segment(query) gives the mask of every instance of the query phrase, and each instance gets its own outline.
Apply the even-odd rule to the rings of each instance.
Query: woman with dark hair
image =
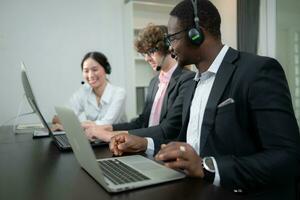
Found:
[[[125,112],[125,91],[123,88],[117,87],[109,83],[106,75],[111,73],[111,67],[105,55],[99,52],[88,52],[84,57],[81,63],[82,74],[86,84],[83,85],[78,91],[74,93],[70,100],[69,104],[81,121],[90,121],[98,125],[124,122],[126,121]],[[53,119],[53,130],[59,130],[63,129],[59,120],[56,116]]]

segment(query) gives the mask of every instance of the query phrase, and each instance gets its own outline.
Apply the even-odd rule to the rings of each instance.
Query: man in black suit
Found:
[[[300,149],[300,143],[299,130],[292,106],[290,93],[284,72],[280,64],[274,59],[237,51],[221,43],[220,25],[221,21],[218,11],[212,3],[207,0],[200,0],[196,1],[184,0],[177,5],[171,12],[168,27],[168,39],[180,65],[195,64],[198,70],[193,84],[189,87],[185,96],[182,115],[175,115],[169,113],[167,120],[156,129],[157,136],[154,140],[156,151],[161,143],[161,148],[155,158],[160,161],[164,161],[166,166],[176,169],[180,169],[190,176],[203,178],[214,185],[223,187],[251,199],[296,199],[296,186],[295,181],[299,171]],[[117,155],[127,152],[146,151],[148,144],[144,138],[130,135],[121,134],[112,138],[110,148]],[[172,142],[166,145],[164,139],[173,134],[172,124],[183,123],[178,139],[182,142]]]
[[[145,128],[151,126],[155,126],[162,122],[166,117],[168,112],[175,101],[177,99],[181,98],[181,106],[182,104],[182,100],[183,92],[193,80],[195,73],[182,67],[177,65],[177,61],[171,57],[168,45],[165,40],[165,36],[167,33],[167,27],[162,25],[156,25],[150,24],[140,31],[135,42],[135,49],[144,56],[145,61],[149,63],[153,70],[160,72],[150,81],[148,89],[146,100],[142,113],[135,119],[128,123],[115,124],[111,125],[97,125],[93,123],[83,123],[86,135],[91,139],[100,139],[109,142],[112,136],[121,132],[115,132],[118,131],[127,132],[134,129]],[[160,84],[160,79],[162,76],[169,77],[166,90],[160,97],[161,90],[159,90]],[[160,106],[157,110],[155,105],[160,105],[154,103],[159,97],[163,99]],[[154,117],[155,112],[159,112],[156,121]]]

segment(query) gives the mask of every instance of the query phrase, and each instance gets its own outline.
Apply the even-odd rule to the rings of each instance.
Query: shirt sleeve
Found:
[[[75,112],[75,114],[79,117],[80,121],[85,121],[86,119],[85,115],[84,114],[84,96],[86,96],[86,94],[84,94],[84,92],[83,88],[80,88],[78,91],[73,94],[69,101],[68,106],[69,107]]]
[[[217,163],[214,157],[212,157],[213,163],[215,170],[215,175],[213,183],[213,185],[218,186],[220,186],[220,176],[218,168]]]
[[[145,153],[150,156],[153,156],[154,154],[154,142],[152,138],[147,137],[144,139],[147,139],[147,149]]]

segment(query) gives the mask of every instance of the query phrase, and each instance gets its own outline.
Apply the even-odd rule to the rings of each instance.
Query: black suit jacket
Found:
[[[222,186],[231,190],[241,189],[252,196],[259,199],[293,199],[295,194],[295,186],[294,182],[295,176],[299,170],[300,150],[299,130],[293,109],[290,93],[284,72],[280,64],[275,60],[270,58],[257,56],[229,49],[217,73],[208,101],[204,114],[201,133],[200,148],[200,157],[214,156],[217,162]],[[179,140],[186,141],[187,128],[189,120],[190,103],[186,103],[183,109],[183,126],[179,136]],[[188,91],[185,102],[192,102],[195,85]],[[217,107],[228,98],[232,98],[234,102],[221,107]]]
[[[300,150],[299,130],[292,106],[290,93],[284,72],[280,64],[275,60],[270,58],[257,56],[237,51],[230,48],[224,58],[217,73],[207,104],[204,114],[200,142],[200,157],[212,156],[216,159],[221,181],[221,186],[232,191],[240,191],[250,199],[295,199],[295,176],[299,170]],[[167,142],[169,138],[174,138],[178,135],[178,140],[185,142],[189,120],[190,108],[197,82],[193,81],[188,88],[183,101],[182,114],[170,112],[166,120],[158,126],[149,128],[145,133],[151,131],[155,143],[156,151],[159,150],[160,144]],[[217,107],[228,98],[232,98],[234,102],[221,107]],[[182,124],[181,131],[175,124]],[[175,101],[174,110],[179,107]]]
[[[131,122],[127,123],[115,124],[113,125],[113,129],[114,131],[121,130],[130,130],[135,129],[144,128],[148,127],[149,122],[149,118],[151,113],[152,106],[155,98],[155,96],[158,90],[159,79],[157,74],[150,82],[148,89],[148,93],[146,99],[145,105],[143,109],[143,112],[139,115],[140,116]],[[165,119],[168,112],[170,108],[176,99],[178,95],[179,86],[183,81],[186,85],[186,82],[192,80],[192,79],[195,75],[195,73],[187,70],[180,67],[177,67],[173,73],[168,86],[163,102],[160,118],[160,123]]]

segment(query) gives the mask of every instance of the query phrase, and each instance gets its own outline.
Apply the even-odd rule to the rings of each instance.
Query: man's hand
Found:
[[[93,122],[89,121],[85,121],[87,122],[83,122],[81,125],[83,128],[88,139],[92,141],[96,139],[99,139],[106,142],[110,142],[111,136],[112,138],[115,134],[112,131],[112,126],[110,125],[97,125]]]
[[[111,152],[115,155],[120,156],[124,153],[133,153],[142,152],[146,151],[148,142],[147,143],[147,139],[140,137],[132,135],[130,135],[127,133],[120,133],[122,134],[115,135],[115,136],[111,138],[110,147]]]
[[[167,145],[163,144],[160,151],[159,151],[155,157],[156,160],[165,162],[165,166],[175,169],[180,169],[184,171],[188,176],[196,177],[200,177],[203,178],[204,176],[202,165],[202,158],[198,156],[196,152],[189,144],[180,142],[172,142],[168,144]]]

